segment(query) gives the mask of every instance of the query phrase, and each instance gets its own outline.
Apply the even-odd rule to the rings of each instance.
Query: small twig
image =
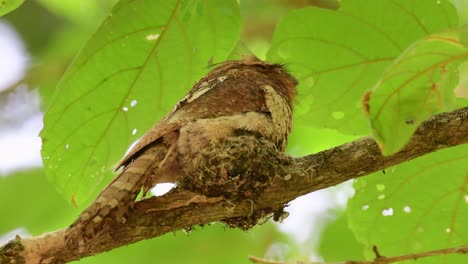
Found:
[[[248,259],[254,263],[272,264],[280,264],[285,262],[272,261],[272,260],[263,259],[258,257],[253,256],[249,256]]]
[[[380,253],[376,245],[373,245],[372,250],[373,251],[375,255],[375,259],[378,260],[384,258]]]
[[[248,259],[254,263],[267,264],[349,264],[346,262],[326,262],[328,263],[320,262],[300,261],[298,260],[291,262],[274,261],[261,258],[253,256],[249,256]]]
[[[299,261],[289,262],[273,261],[260,258],[253,256],[249,256],[249,260],[254,263],[269,264],[389,264],[398,262],[402,261],[415,260],[422,258],[437,256],[452,254],[468,254],[468,245],[464,245],[466,246],[429,251],[418,253],[397,256],[389,257],[384,257],[379,254],[378,251],[374,250],[375,246],[373,248],[377,258],[375,260],[363,261],[357,261],[349,260],[351,261],[333,262],[319,262]]]

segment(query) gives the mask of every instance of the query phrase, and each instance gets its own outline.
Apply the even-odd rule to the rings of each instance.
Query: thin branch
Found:
[[[224,198],[228,196],[203,199],[196,201],[183,197],[189,197],[182,191],[170,193],[161,197],[153,197],[136,203],[125,224],[110,222],[107,228],[85,243],[80,242],[80,238],[71,230],[65,229],[41,236],[23,239],[17,238],[0,248],[0,263],[64,263],[93,255],[142,240],[160,236],[166,233],[216,221],[223,221],[231,225],[247,228],[256,224],[258,219],[273,213],[275,219],[280,217],[285,204],[302,195],[325,188],[393,166],[440,149],[463,144],[468,142],[468,107],[449,113],[440,114],[425,122],[416,132],[406,147],[397,154],[386,157],[382,156],[376,143],[370,138],[364,138],[315,154],[299,158],[294,158],[284,154],[267,151],[255,153],[234,152],[229,154],[241,164],[252,164],[253,175],[269,174],[270,178],[264,188],[249,196],[247,189],[244,199]],[[270,172],[274,167],[273,176]],[[68,233],[67,242],[65,238]]]
[[[268,264],[389,264],[398,262],[402,261],[415,260],[422,258],[452,254],[468,254],[468,246],[463,246],[459,247],[451,248],[429,251],[419,253],[411,254],[389,257],[380,256],[374,260],[362,261],[353,261],[353,260],[337,262],[321,262],[299,261],[291,262],[273,261],[265,259],[252,256],[249,256],[249,261],[250,259],[253,263]]]

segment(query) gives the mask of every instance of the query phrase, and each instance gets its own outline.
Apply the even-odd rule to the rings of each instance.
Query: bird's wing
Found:
[[[155,125],[155,126],[145,133],[145,134],[130,151],[118,164],[116,167],[117,171],[120,167],[128,165],[131,161],[137,157],[141,151],[154,142],[161,138],[165,135],[174,131],[181,127],[181,123],[171,123],[166,120],[163,120]]]

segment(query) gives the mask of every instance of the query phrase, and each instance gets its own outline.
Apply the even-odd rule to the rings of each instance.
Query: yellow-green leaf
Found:
[[[370,96],[369,107],[369,117],[374,135],[380,144],[383,154],[389,155],[398,151],[407,143],[418,126],[429,117],[439,112],[452,110],[457,107],[455,89],[458,82],[459,65],[468,58],[468,51],[460,41],[456,32],[448,33],[428,36],[412,45],[391,64],[379,80]]]
[[[0,16],[2,16],[14,10],[24,3],[24,0],[0,0]]]

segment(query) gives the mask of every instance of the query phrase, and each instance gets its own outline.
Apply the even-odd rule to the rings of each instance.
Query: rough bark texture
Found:
[[[65,242],[65,234],[70,232],[65,229],[41,236],[24,239],[18,238],[0,248],[0,263],[62,263],[75,260],[145,239],[156,237],[170,232],[216,221],[223,221],[233,226],[248,228],[256,223],[261,218],[273,214],[276,218],[280,217],[285,204],[301,195],[341,183],[348,180],[369,174],[443,148],[468,143],[468,107],[452,112],[438,115],[425,122],[417,131],[407,146],[397,154],[386,157],[382,156],[376,143],[370,138],[364,138],[315,154],[299,158],[293,158],[282,154],[266,143],[250,142],[248,138],[243,142],[228,142],[224,147],[229,154],[212,161],[217,173],[211,174],[214,188],[206,188],[194,181],[183,180],[183,185],[194,191],[201,190],[212,195],[223,195],[223,197],[207,198],[184,191],[174,191],[162,197],[155,197],[137,202],[133,211],[125,224],[113,223],[91,240],[84,242],[72,237]],[[232,177],[235,166],[254,162],[248,174],[257,178],[250,180],[240,177]],[[256,151],[229,152],[235,146],[244,146],[251,143],[259,145]],[[232,186],[239,187],[242,191],[231,196],[221,191],[223,187],[232,188]],[[193,177],[204,180],[211,175],[206,173],[210,168]],[[256,188],[261,191],[249,192],[249,188]],[[226,166],[227,162],[234,162],[234,166]]]

